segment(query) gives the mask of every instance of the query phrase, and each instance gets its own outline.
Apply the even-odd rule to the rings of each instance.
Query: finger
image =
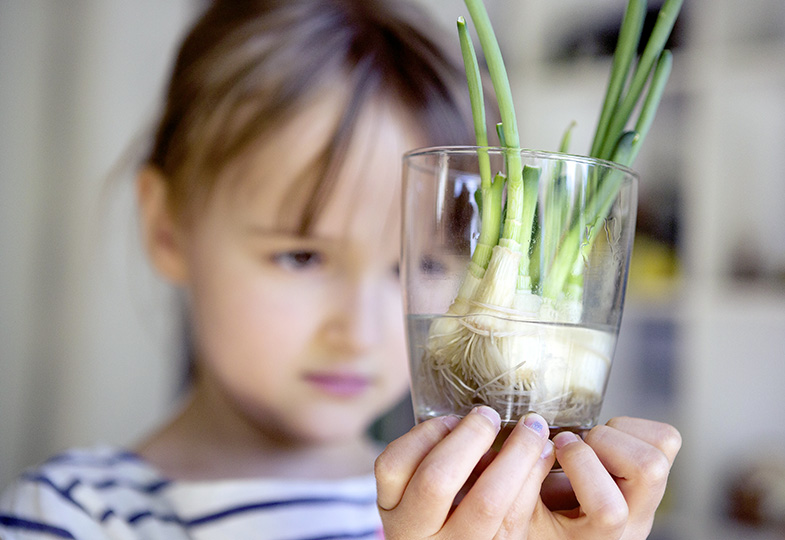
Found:
[[[665,484],[671,465],[672,460],[658,447],[629,433],[604,425],[593,428],[586,437],[586,443],[592,447],[609,472],[620,479],[630,481],[648,488]]]
[[[446,416],[431,419],[417,425],[406,434],[390,443],[378,457],[376,461],[374,470],[377,484],[377,503],[381,509],[390,510],[398,505],[403,495],[405,488],[418,466],[429,452],[454,429],[460,420],[457,416]]]
[[[528,538],[531,533],[533,521],[538,513],[543,517],[547,510],[544,506],[540,494],[544,480],[548,477],[555,462],[555,454],[553,442],[547,439],[539,461],[535,465],[507,515],[500,530],[500,538]]]
[[[636,527],[650,528],[654,518],[654,514],[664,494],[670,469],[678,447],[671,430],[663,429],[664,437],[655,429],[643,430],[637,434],[647,440],[608,425],[598,426],[591,430],[586,439],[608,471],[617,478],[616,482],[627,502],[630,512],[630,518]],[[643,428],[657,428],[656,423],[642,424],[635,422],[633,426]],[[671,455],[665,453],[658,444]]]
[[[668,424],[650,420],[628,417],[616,417],[607,422],[607,425],[636,437],[641,440],[645,441],[659,449],[664,453],[672,466],[672,464],[682,445],[682,439],[678,430],[674,427]]]
[[[453,507],[456,507],[469,491],[479,477],[496,456],[499,452],[491,448],[482,456],[473,470],[469,477],[460,490],[453,502]]]
[[[452,507],[453,500],[480,460],[490,447],[499,431],[500,421],[498,413],[485,405],[476,408],[459,422],[446,437],[435,445],[431,451],[423,458],[411,477],[398,504],[386,518],[394,526],[406,527],[411,536],[424,537],[434,534],[442,528]],[[386,507],[381,506],[383,514]]]
[[[632,435],[661,449],[672,463],[681,446],[681,436],[675,428],[667,424],[643,419],[627,417],[617,417],[610,420],[607,425]],[[576,508],[578,504],[568,478],[561,472],[553,472],[544,480],[541,496],[546,507],[553,511],[561,511]],[[620,469],[614,469],[611,473],[618,477],[626,476]],[[591,444],[596,435],[590,432],[585,440]],[[601,461],[608,466],[607,459],[604,454],[599,454]]]
[[[504,537],[504,531],[514,532],[528,521],[538,499],[540,484],[554,460],[552,443],[548,440],[548,426],[544,419],[536,414],[529,414],[516,425],[491,463],[487,466],[455,510],[444,529],[448,537],[486,538],[490,532],[502,530],[496,537]]]
[[[585,516],[588,530],[592,531],[592,536],[588,532],[584,537],[611,538],[623,531],[629,515],[629,509],[622,493],[613,478],[590,446],[572,432],[562,432],[554,437],[557,458],[564,472],[569,479],[582,512]]]

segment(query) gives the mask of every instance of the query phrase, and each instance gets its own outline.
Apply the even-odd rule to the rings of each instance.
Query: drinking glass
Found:
[[[597,424],[619,333],[635,224],[638,177],[634,171],[610,162],[578,156],[536,151],[478,147],[442,147],[415,150],[405,154],[402,241],[402,273],[414,412],[417,421],[448,414],[463,416],[480,403],[493,407],[501,414],[504,434],[528,411],[538,412],[548,421],[552,434],[565,429],[580,433]],[[520,247],[503,239],[493,250],[487,270],[472,262],[472,255],[484,244],[483,229],[489,226],[494,242],[498,239],[492,222],[483,223],[483,205],[496,204],[500,210],[511,195],[511,168],[519,169],[523,179],[523,206],[516,217],[507,207],[498,236],[504,239],[513,227],[522,227]],[[495,176],[497,200],[481,189],[480,163],[484,161]]]

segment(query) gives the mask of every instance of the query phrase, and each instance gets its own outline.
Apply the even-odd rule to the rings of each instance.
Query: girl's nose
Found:
[[[355,354],[364,352],[379,344],[382,340],[383,332],[383,303],[384,293],[382,284],[377,280],[369,278],[347,279],[335,292],[336,303],[328,310],[329,318],[326,324],[326,334],[330,344],[343,352]]]

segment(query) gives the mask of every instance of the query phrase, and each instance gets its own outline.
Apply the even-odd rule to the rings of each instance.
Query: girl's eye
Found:
[[[392,265],[391,270],[391,272],[394,278],[399,279],[400,277],[400,264],[396,262],[396,263]]]
[[[274,254],[271,260],[283,268],[293,270],[302,270],[316,268],[320,267],[324,262],[324,258],[322,254],[316,251],[300,250],[284,252]]]
[[[420,270],[425,274],[435,275],[442,274],[446,273],[447,269],[446,265],[440,261],[436,259],[429,256],[424,256],[420,263]]]

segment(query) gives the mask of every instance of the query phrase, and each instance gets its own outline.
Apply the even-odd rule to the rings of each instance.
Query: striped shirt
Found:
[[[329,540],[348,539],[370,540],[382,538],[381,524],[376,505],[375,484],[373,475],[337,480],[318,480],[258,479],[193,482],[167,480],[148,463],[134,454],[112,447],[68,451],[25,473],[0,496],[0,539],[4,540],[191,539]]]

